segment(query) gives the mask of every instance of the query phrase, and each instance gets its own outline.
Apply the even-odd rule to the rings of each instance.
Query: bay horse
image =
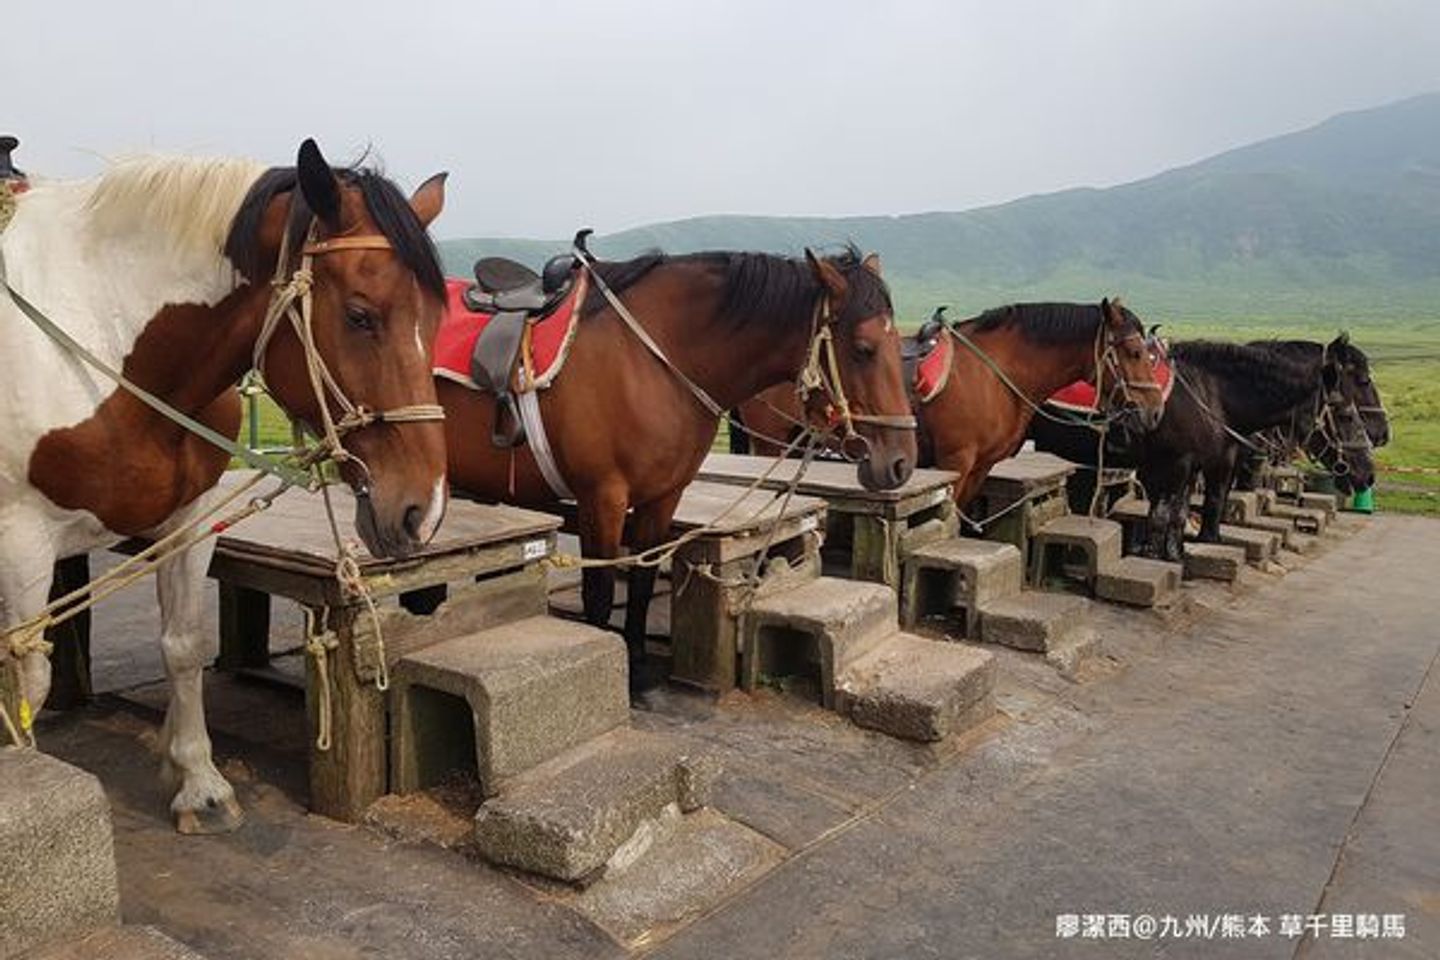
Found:
[[[1021,303],[993,309],[938,331],[949,343],[950,369],[937,393],[917,402],[921,464],[959,473],[954,495],[961,508],[971,501],[995,463],[1014,455],[1023,443],[1036,406],[1060,388],[1078,380],[1098,381],[1098,395],[1106,412],[1124,411],[1143,428],[1158,422],[1165,403],[1154,373],[1144,327],[1137,315],[1109,297],[1097,305],[1072,303]],[[753,443],[755,452],[774,452],[776,439],[785,437],[796,412],[794,399],[777,387],[741,405],[737,418],[755,434],[771,438]]]
[[[631,552],[644,551],[666,541],[678,502],[712,446],[720,418],[680,378],[687,378],[724,410],[771,385],[794,382],[813,365],[820,341],[831,341],[834,364],[812,395],[810,417],[824,426],[847,407],[864,451],[857,468],[861,482],[872,488],[894,488],[907,481],[916,461],[914,426],[901,373],[900,342],[878,257],[850,249],[838,256],[797,259],[751,252],[709,252],[674,256],[655,253],[620,262],[593,262],[591,267],[660,349],[672,368],[650,351],[598,289],[589,289],[564,371],[537,399],[556,467],[577,505],[582,554],[603,561],[619,556],[628,510]],[[445,410],[450,479],[456,493],[541,508],[557,503],[558,495],[542,474],[530,445],[501,450],[490,443],[497,405],[493,395],[439,377],[436,392]],[[645,623],[656,571],[641,565],[629,573],[625,630],[632,688],[637,694],[659,683],[644,661]],[[582,589],[585,618],[596,625],[608,625],[614,597],[614,569],[607,566],[584,569]]]
[[[357,492],[356,527],[369,550],[378,556],[405,557],[433,536],[446,504],[444,437],[431,374],[431,345],[443,310],[444,278],[426,228],[444,205],[443,175],[429,179],[408,201],[389,180],[365,168],[332,169],[311,139],[300,146],[296,167],[266,168],[245,159],[142,158],[119,162],[93,181],[38,181],[19,197],[14,219],[0,237],[0,257],[8,282],[0,301],[0,423],[0,590],[8,643],[45,607],[55,560],[136,537],[159,538],[206,514],[230,456],[102,376],[42,329],[25,308],[40,312],[98,359],[140,388],[228,438],[238,435],[242,409],[235,385],[252,365],[263,370],[272,395],[295,420],[344,441],[335,454],[341,475]],[[213,655],[213,639],[202,636],[201,591],[214,546],[210,538],[157,564],[156,577],[170,699],[160,737],[163,774],[178,786],[170,806],[180,832],[223,832],[244,819],[233,790],[213,764],[202,700],[202,667]],[[20,657],[22,713],[42,707],[50,685],[49,664],[42,647]],[[298,314],[272,310],[272,278],[297,297]],[[301,343],[306,312],[311,344]]]
[[[1205,495],[1198,541],[1214,543],[1220,541],[1220,527],[1239,452],[1246,447],[1248,435],[1289,422],[1302,411],[1321,410],[1334,426],[1335,448],[1323,458],[1335,470],[1344,457],[1344,469],[1357,484],[1370,485],[1374,470],[1369,447],[1356,407],[1339,393],[1339,372],[1335,363],[1297,362],[1269,347],[1197,340],[1176,342],[1169,351],[1177,383],[1159,426],[1135,440],[1134,463],[1151,505],[1146,553],[1165,560],[1182,561],[1184,527],[1194,478],[1204,475]]]

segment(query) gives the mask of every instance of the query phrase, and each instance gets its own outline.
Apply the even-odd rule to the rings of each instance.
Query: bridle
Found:
[[[851,407],[840,375],[833,332],[832,308],[828,291],[823,290],[813,312],[805,364],[796,378],[795,387],[803,406],[810,394],[818,390],[826,399],[826,416],[830,431],[842,427],[840,450],[847,460],[858,462],[869,459],[870,442],[855,430],[856,423],[871,424],[884,428],[916,430],[918,420],[912,415],[880,415],[857,413]],[[573,247],[574,256],[593,280],[596,287],[631,332],[689,391],[708,412],[720,419],[727,418],[728,410],[675,365],[614,292],[596,267],[592,254],[578,241]]]
[[[266,353],[283,319],[288,320],[302,348],[308,379],[320,412],[318,459],[358,465],[363,478],[353,485],[357,497],[369,497],[371,473],[364,461],[344,447],[342,437],[379,423],[398,424],[444,420],[444,408],[437,404],[411,404],[378,411],[351,401],[338,384],[315,343],[313,327],[313,258],[341,251],[362,250],[393,250],[390,240],[379,234],[338,236],[327,240],[316,240],[316,222],[312,219],[296,268],[286,276],[290,259],[289,230],[283,238],[272,282],[271,298],[253,349],[252,366],[263,378]],[[342,412],[338,420],[331,414],[330,401]]]
[[[849,462],[862,462],[870,457],[871,441],[855,429],[855,424],[866,424],[886,429],[915,431],[918,423],[914,414],[888,415],[856,413],[849,402],[840,373],[833,330],[834,322],[830,293],[823,291],[812,314],[811,330],[805,365],[796,379],[796,389],[802,408],[807,407],[811,394],[819,390],[825,401],[823,409],[828,431],[840,433],[839,452]],[[893,319],[886,318],[886,332],[893,331]]]
[[[1133,381],[1128,378],[1120,361],[1119,349],[1131,341],[1137,339],[1147,346],[1150,342],[1142,330],[1129,330],[1123,335],[1117,335],[1111,331],[1108,317],[1102,316],[1096,335],[1094,371],[1097,409],[1103,413],[1109,413],[1118,408],[1115,398],[1119,397],[1118,409],[1139,409],[1134,393],[1148,391],[1163,392],[1162,386],[1154,381],[1146,383]],[[1109,374],[1110,388],[1102,398],[1099,388],[1103,380],[1102,371]]]
[[[1324,370],[1330,363],[1328,344],[1322,354],[1322,388],[1316,392],[1308,433],[1299,442],[1300,447],[1323,463],[1326,454],[1334,453],[1334,463],[1326,465],[1332,474],[1338,477],[1349,475],[1352,471],[1349,454],[1356,451],[1372,452],[1373,445],[1362,421],[1358,426],[1359,440],[1346,440],[1336,416],[1350,413],[1359,421],[1361,408],[1346,398],[1338,383],[1343,381],[1343,373],[1339,376],[1335,387],[1325,387],[1323,383]],[[1292,436],[1298,432],[1292,416]],[[1312,447],[1312,442],[1318,437],[1320,442]]]

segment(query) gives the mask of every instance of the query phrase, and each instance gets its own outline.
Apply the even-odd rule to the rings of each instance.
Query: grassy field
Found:
[[[1377,452],[1380,470],[1376,499],[1378,509],[1440,516],[1440,322],[1371,324],[1352,328],[1352,339],[1371,357],[1373,372],[1387,407],[1392,430],[1392,443]],[[1322,340],[1335,336],[1335,328],[1276,320],[1240,323],[1210,324],[1179,322],[1165,326],[1164,332],[1173,338],[1206,337],[1237,340],[1270,337],[1299,337]],[[290,442],[290,426],[285,416],[268,398],[260,397],[257,403],[261,447],[287,447]],[[724,449],[725,439],[723,427],[717,439],[717,449]],[[248,417],[241,438],[248,438]]]

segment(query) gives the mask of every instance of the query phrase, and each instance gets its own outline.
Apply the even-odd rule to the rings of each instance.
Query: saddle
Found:
[[[914,398],[923,404],[933,399],[945,385],[949,376],[952,347],[950,339],[944,336],[946,321],[944,315],[946,307],[940,306],[912,337],[902,338],[901,345],[902,368],[906,383],[910,385]]]
[[[12,153],[19,145],[18,139],[9,135],[0,135],[0,180],[25,180],[25,174],[13,165]]]
[[[524,423],[518,409],[519,393],[546,388],[554,378],[568,353],[586,284],[574,258],[568,254],[551,258],[540,275],[521,264],[499,257],[484,258],[475,264],[476,283],[447,280],[448,309],[435,343],[436,374],[492,394],[498,403],[491,437],[497,448],[508,449],[526,442]]]

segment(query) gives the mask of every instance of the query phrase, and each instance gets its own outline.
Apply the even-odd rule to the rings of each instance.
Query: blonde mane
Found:
[[[86,205],[96,229],[105,234],[121,234],[138,230],[152,231],[165,236],[174,249],[209,254],[221,254],[234,219],[252,186],[267,169],[264,165],[245,159],[153,156],[139,156],[120,159],[97,180]]]

